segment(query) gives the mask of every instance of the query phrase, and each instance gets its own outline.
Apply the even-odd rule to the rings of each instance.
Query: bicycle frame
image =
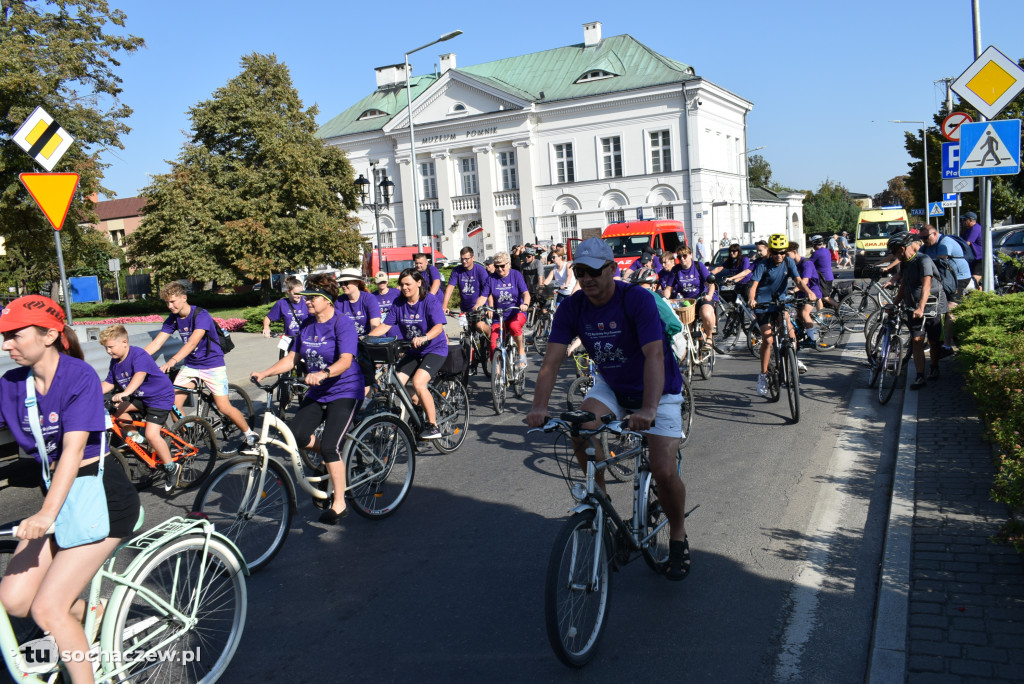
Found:
[[[137,662],[163,650],[180,638],[181,630],[168,628],[172,622],[189,629],[203,598],[202,591],[190,598],[189,613],[183,612],[134,580],[136,572],[165,546],[184,536],[197,532],[205,537],[200,574],[197,584],[202,585],[210,539],[215,536],[231,550],[245,575],[249,573],[242,555],[231,541],[214,531],[212,524],[205,520],[173,517],[148,531],[119,545],[91,580],[84,627],[87,634],[95,630],[96,612],[90,608],[99,605],[101,587],[106,580],[115,585],[101,622],[98,679],[111,679],[125,672]],[[102,656],[113,654],[126,634],[117,634],[115,622],[122,602],[129,591],[146,601],[158,614],[166,627],[157,634],[166,634],[155,642],[152,634],[142,641],[146,646],[145,653],[136,655],[131,661],[115,667],[114,658]],[[56,668],[41,672],[27,670],[6,610],[0,604],[0,647],[8,670],[18,682],[46,683],[55,672]],[[121,573],[115,570],[118,554],[127,549],[138,553]],[[13,530],[3,530],[0,536],[13,536]],[[140,642],[134,642],[133,646],[138,647]]]
[[[151,468],[155,469],[160,462],[153,451],[147,451],[132,438],[123,432],[123,428],[120,420],[112,420],[111,431],[121,439],[131,452]],[[171,432],[165,427],[161,426],[160,431],[163,438],[168,438],[172,441],[171,450],[172,461],[176,462],[193,455],[197,452],[197,448]],[[146,424],[144,421],[132,420],[130,425],[144,432]]]

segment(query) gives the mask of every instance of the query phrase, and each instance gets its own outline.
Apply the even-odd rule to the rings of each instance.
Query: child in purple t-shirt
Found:
[[[278,300],[272,307],[263,321],[263,337],[271,337],[271,321],[284,321],[284,337],[288,338],[288,342],[283,344],[280,356],[283,357],[289,347],[291,341],[297,333],[300,325],[309,314],[306,303],[300,294],[302,287],[301,281],[292,275],[285,279],[286,296]]]

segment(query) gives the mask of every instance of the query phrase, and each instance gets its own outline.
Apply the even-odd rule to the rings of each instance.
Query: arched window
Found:
[[[455,115],[464,114],[468,111],[466,106],[462,103],[457,102],[451,106],[449,111],[449,115]]]
[[[801,233],[801,229],[798,214],[794,212],[791,219],[792,229],[792,234],[798,235]]]
[[[575,83],[583,83],[610,78],[613,78],[617,75],[601,69],[594,69],[586,72],[576,79]]]

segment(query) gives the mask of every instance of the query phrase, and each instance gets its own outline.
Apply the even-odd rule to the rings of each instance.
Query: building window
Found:
[[[589,71],[580,76],[574,83],[583,83],[591,81],[606,79],[615,77],[617,75],[603,70],[598,69]]]
[[[462,195],[474,195],[478,194],[477,166],[475,157],[467,157],[460,160],[461,169],[462,189]]]
[[[109,238],[113,244],[119,247],[123,247],[125,239],[125,230],[109,230]]]
[[[369,109],[362,113],[358,118],[358,120],[363,120],[385,116],[388,116],[387,112],[377,109]]]
[[[579,233],[577,223],[577,218],[575,214],[562,214],[559,218],[562,237],[564,239],[574,238],[579,239]]]
[[[659,131],[650,133],[651,159],[651,173],[666,173],[671,171],[671,153],[669,131]]]
[[[501,176],[502,190],[513,190],[518,189],[518,183],[515,152],[513,151],[504,151],[497,154]]]
[[[614,210],[610,210],[606,212],[606,221],[608,224],[619,223],[625,223],[625,213],[623,209],[616,209]]]
[[[623,174],[621,144],[620,136],[601,138],[603,173],[603,178],[621,177]]]
[[[380,185],[387,177],[387,168],[374,168],[373,171],[374,181],[374,185],[377,189],[376,191],[379,197],[380,191]]]
[[[657,219],[674,219],[674,211],[672,205],[663,205],[654,207],[654,214]]]
[[[575,182],[575,176],[572,143],[554,144],[555,163],[556,171],[556,182],[559,184]]]
[[[522,243],[522,238],[520,225],[520,221],[517,219],[507,219],[504,221],[507,239],[508,249],[510,252],[514,246]]]
[[[425,162],[420,164],[420,172],[422,180],[423,198],[432,199],[438,197],[437,190],[435,162]]]

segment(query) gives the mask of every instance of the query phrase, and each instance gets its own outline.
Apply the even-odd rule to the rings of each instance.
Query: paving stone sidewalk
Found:
[[[915,504],[907,650],[907,681],[912,683],[973,682],[1021,682],[1024,678],[1024,562],[1012,547],[991,541],[1009,515],[1006,506],[992,502],[989,495],[995,470],[991,445],[982,440],[983,428],[973,401],[964,389],[964,380],[952,364],[942,364],[943,376],[920,391],[918,413]]]

